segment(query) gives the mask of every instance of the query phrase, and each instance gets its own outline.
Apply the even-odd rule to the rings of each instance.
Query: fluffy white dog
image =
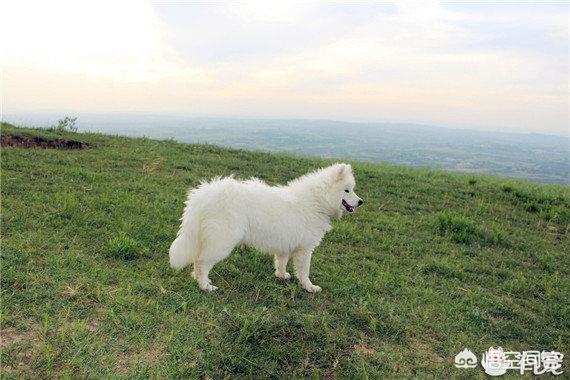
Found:
[[[272,187],[257,179],[238,181],[231,177],[214,179],[210,182],[204,182],[198,187],[189,191],[178,234],[170,248],[169,255],[171,267],[178,270],[194,263],[193,276],[203,291],[212,291],[218,288],[210,283],[208,275],[214,265],[229,256],[235,246],[245,244],[274,255],[275,276],[282,279],[290,279],[290,275],[286,270],[288,259],[292,257],[296,275],[302,287],[309,292],[319,292],[322,288],[310,282],[309,275],[312,252],[320,243],[325,233],[331,229],[330,220],[334,217],[340,218],[344,210],[352,214],[364,201],[354,193],[355,181],[351,166],[346,164],[336,164],[294,179],[285,186]]]

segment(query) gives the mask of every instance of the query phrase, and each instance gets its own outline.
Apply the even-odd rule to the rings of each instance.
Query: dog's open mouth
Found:
[[[352,206],[350,206],[343,198],[342,203],[343,207],[345,208],[347,212],[352,213],[354,213],[356,210],[356,208]]]

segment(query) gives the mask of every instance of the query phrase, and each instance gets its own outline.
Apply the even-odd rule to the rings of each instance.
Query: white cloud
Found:
[[[282,22],[291,23],[299,20],[302,16],[307,14],[314,6],[309,2],[304,2],[296,0],[274,0],[270,1],[264,0],[246,0],[227,5],[226,8],[232,15],[246,22]]]

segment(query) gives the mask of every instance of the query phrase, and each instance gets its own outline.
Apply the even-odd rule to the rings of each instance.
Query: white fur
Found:
[[[286,280],[291,276],[286,270],[287,261],[292,257],[296,274],[302,287],[309,292],[318,292],[322,289],[310,281],[309,276],[311,256],[323,237],[331,228],[330,221],[331,217],[340,217],[345,208],[342,204],[343,200],[355,209],[363,202],[354,192],[355,181],[349,164],[336,164],[303,176],[290,182],[285,186],[272,187],[257,179],[238,181],[231,177],[215,179],[189,191],[178,234],[170,248],[169,256],[171,268],[178,270],[194,263],[193,275],[202,290],[209,291],[217,289],[210,281],[208,274],[214,265],[229,256],[235,246],[245,244],[274,255],[275,276]]]

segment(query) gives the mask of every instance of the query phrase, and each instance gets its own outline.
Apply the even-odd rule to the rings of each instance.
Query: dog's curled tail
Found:
[[[189,220],[188,217],[190,213],[185,210],[182,221],[182,224],[176,238],[171,245],[169,251],[169,260],[171,268],[178,270],[182,269],[194,262],[194,259],[200,247],[199,242],[199,229],[198,218],[195,220]]]

